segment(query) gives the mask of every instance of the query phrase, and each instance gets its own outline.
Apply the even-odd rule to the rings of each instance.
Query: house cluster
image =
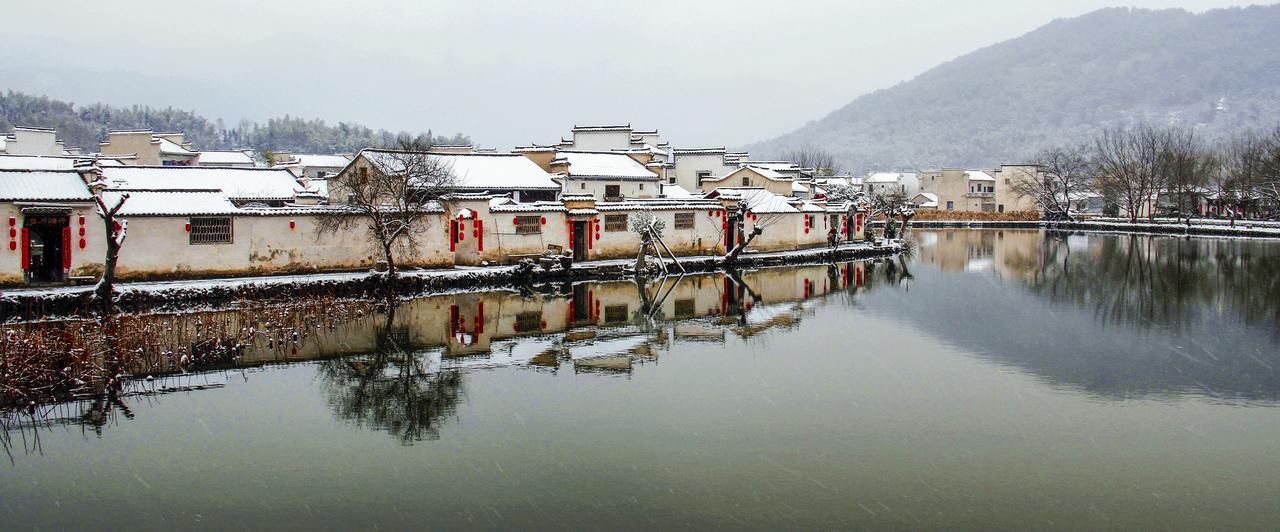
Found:
[[[372,172],[392,172],[396,152],[370,148],[350,156],[274,153],[270,161],[256,161],[249,151],[199,151],[180,135],[147,131],[110,131],[96,153],[81,154],[60,146],[51,130],[20,127],[7,137],[0,153],[0,217],[8,230],[7,248],[0,252],[0,284],[61,282],[92,279],[102,273],[107,233],[96,202],[112,206],[124,200],[117,216],[126,239],[116,270],[118,278],[133,279],[258,274],[288,271],[357,270],[373,267],[382,257],[363,222],[334,227],[324,221],[348,212],[351,196],[340,184]],[[630,228],[632,218],[643,213],[663,221],[662,241],[677,255],[724,254],[760,227],[749,249],[764,251],[792,250],[863,238],[867,212],[847,199],[828,200],[823,186],[855,184],[854,177],[818,177],[814,171],[785,161],[753,161],[747,153],[718,148],[674,148],[655,131],[636,130],[627,125],[573,127],[571,136],[549,145],[530,145],[505,153],[464,146],[435,146],[429,154],[449,168],[454,178],[448,197],[429,206],[429,221],[414,229],[414,245],[399,248],[396,259],[405,266],[436,267],[510,262],[552,251],[571,255],[577,260],[634,257],[642,237]]]

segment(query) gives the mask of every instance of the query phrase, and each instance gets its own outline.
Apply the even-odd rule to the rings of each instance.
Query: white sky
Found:
[[[1107,0],[872,0],[770,2],[633,0],[629,2],[542,0],[536,2],[391,0],[367,3],[335,0],[187,2],[8,0],[0,11],[6,35],[0,62],[0,89],[36,91],[82,103],[173,105],[234,122],[243,117],[260,120],[279,115],[354,121],[376,128],[463,132],[489,147],[553,141],[575,123],[629,122],[640,128],[660,128],[665,137],[680,145],[739,145],[785,133],[838,108],[863,93],[890,86],[973,50],[1024,34],[1052,20],[1115,5]],[[1225,0],[1122,0],[1139,8],[1181,7],[1195,11],[1243,3]]]

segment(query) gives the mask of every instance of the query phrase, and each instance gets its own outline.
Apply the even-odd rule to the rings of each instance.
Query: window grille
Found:
[[[695,225],[695,213],[676,213],[674,216],[674,229],[693,229]]]
[[[228,217],[220,217],[216,218],[190,218],[189,245],[217,244],[230,244],[233,240],[233,232],[232,219]]]
[[[541,216],[517,216],[516,231],[517,234],[537,234],[541,233]]]
[[[626,214],[620,214],[616,215],[606,215],[604,221],[604,230],[607,232],[619,232],[628,230],[627,224],[628,218]]]
[[[628,305],[623,304],[619,305],[610,305],[605,307],[605,322],[610,323],[618,323],[628,321]]]
[[[691,318],[695,316],[695,303],[694,299],[682,299],[674,301],[674,317],[680,319]]]
[[[522,312],[516,315],[516,325],[518,330],[528,332],[541,330],[542,326],[542,312],[534,311]]]

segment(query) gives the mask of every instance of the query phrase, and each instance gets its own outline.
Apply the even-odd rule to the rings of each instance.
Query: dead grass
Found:
[[[249,344],[287,353],[319,329],[334,329],[339,324],[372,312],[375,303],[368,300],[339,300],[329,297],[314,297],[292,301],[243,301],[234,311],[173,314],[124,314],[98,319],[33,322],[0,326],[0,409],[29,407],[39,403],[95,394],[132,376],[171,373],[234,363]]]

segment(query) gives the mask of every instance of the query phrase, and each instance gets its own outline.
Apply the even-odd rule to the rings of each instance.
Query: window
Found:
[[[674,229],[693,229],[695,225],[695,213],[675,213],[674,218]]]
[[[675,177],[673,176],[668,178],[668,184],[672,184],[673,185],[677,184],[677,181]]]
[[[232,219],[228,217],[218,218],[190,218],[189,245],[213,244],[227,244],[232,243],[233,232],[232,227]]]
[[[316,178],[319,179],[323,179],[327,177],[328,173],[325,171],[317,171],[316,174]]]
[[[674,302],[674,317],[680,319],[691,318],[695,316],[695,299],[681,299]]]
[[[946,210],[951,211],[949,210],[954,210],[954,202],[952,201],[947,201],[946,204]]]
[[[617,215],[606,215],[604,218],[604,230],[607,232],[619,232],[628,230],[627,226],[628,218],[627,214],[621,214]]]
[[[638,190],[644,190],[644,184],[642,183],[640,183],[638,188],[640,189]]]
[[[997,206],[997,208],[998,212],[1003,213],[1004,211],[1004,206],[1005,205],[1001,204]]]
[[[708,179],[712,176],[710,171],[696,171],[697,180],[697,184],[700,186],[704,180]]]
[[[359,176],[362,180],[367,179],[368,179],[368,167],[363,167],[363,166],[359,168]]]
[[[529,311],[516,314],[516,326],[517,330],[526,332],[542,330],[542,312],[536,311]]]
[[[628,307],[625,303],[620,305],[612,305],[606,306],[604,310],[605,322],[612,323],[626,322],[628,319]]]
[[[742,186],[746,187],[751,186],[751,182],[749,177],[743,177],[742,180]]]
[[[617,198],[621,198],[620,185],[605,185],[605,199]]]
[[[518,216],[516,219],[516,234],[537,234],[541,233],[541,216]]]
[[[585,183],[580,183],[580,189],[585,190],[586,186],[585,187],[586,183],[584,182]]]

